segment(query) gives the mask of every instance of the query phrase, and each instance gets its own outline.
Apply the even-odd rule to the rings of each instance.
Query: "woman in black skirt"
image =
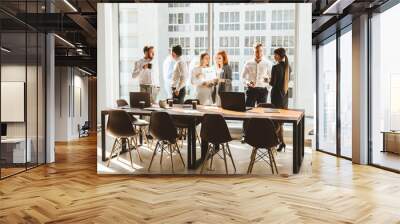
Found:
[[[286,52],[284,48],[279,48],[274,50],[274,60],[278,63],[272,67],[270,85],[272,86],[271,95],[271,103],[277,108],[284,109],[288,109],[288,90],[289,76],[290,70],[288,58]],[[278,135],[278,137],[281,143],[278,149],[279,152],[286,147],[283,137],[283,128],[281,124],[280,125]]]

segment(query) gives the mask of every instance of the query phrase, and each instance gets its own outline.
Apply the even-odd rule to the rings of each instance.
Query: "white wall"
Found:
[[[78,125],[81,125],[88,120],[88,77],[75,68],[69,67],[56,67],[55,98],[55,141],[67,141],[78,138],[79,135],[78,130]]]

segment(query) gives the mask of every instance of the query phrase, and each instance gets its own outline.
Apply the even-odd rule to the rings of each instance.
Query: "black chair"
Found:
[[[144,136],[146,142],[149,146],[149,139],[152,137],[147,134],[148,133],[147,130],[146,130],[149,125],[149,122],[145,120],[136,118],[136,117],[132,115],[132,123],[138,130],[140,135],[143,136]],[[118,99],[116,102],[118,107],[124,107],[129,105],[127,101],[124,99]]]
[[[116,152],[118,158],[121,151],[122,151],[123,141],[127,144],[132,167],[134,168],[133,163],[131,152],[132,144],[134,145],[134,149],[136,149],[140,161],[142,161],[138,148],[136,138],[137,134],[136,130],[132,127],[132,118],[126,111],[122,110],[113,110],[109,112],[109,116],[107,124],[107,130],[106,128],[108,134],[115,138],[115,140],[108,160],[107,167],[110,165],[111,160]]]
[[[202,124],[200,135],[202,140],[208,142],[208,146],[206,155],[200,173],[202,173],[206,163],[210,158],[210,169],[212,168],[212,164],[214,155],[218,154],[222,158],[224,159],[226,174],[228,174],[228,170],[226,156],[227,153],[230,158],[233,166],[236,173],[236,168],[228,142],[233,141],[231,136],[227,125],[222,115],[218,114],[204,114]],[[222,151],[223,157],[217,152]]]
[[[251,118],[248,122],[245,131],[245,142],[253,147],[250,163],[247,172],[249,174],[251,173],[255,162],[258,161],[263,160],[270,165],[273,175],[275,170],[278,175],[278,171],[276,163],[273,152],[272,153],[273,148],[277,146],[279,143],[278,137],[275,130],[275,126],[272,120],[268,119],[255,118]],[[265,158],[268,157],[269,161]],[[263,152],[262,149],[266,149]]]
[[[179,138],[181,139],[181,147],[183,147],[183,141],[186,139],[188,131],[187,131],[192,118],[178,117],[173,117],[173,120],[175,125],[178,129]],[[189,104],[191,105],[193,101],[196,101],[198,106],[199,104],[200,106],[200,100],[198,99],[188,99],[184,101],[184,104],[188,105]],[[195,126],[197,126],[201,123],[201,119],[197,118],[196,118],[195,122]],[[196,133],[196,138],[200,145],[201,145],[201,143],[200,138],[196,130],[195,135]]]
[[[172,170],[174,173],[174,167],[173,160],[172,156],[174,152],[178,153],[182,161],[184,168],[185,164],[177,143],[178,134],[176,126],[175,126],[171,117],[168,113],[159,111],[155,111],[151,113],[150,124],[150,131],[153,136],[157,139],[157,141],[151,160],[148,170],[150,171],[151,166],[158,149],[161,151],[160,164],[161,166],[162,162],[163,152],[169,153],[170,155]]]
[[[89,135],[90,125],[89,121],[85,121],[85,122],[81,127],[78,123],[78,132],[79,138],[84,137],[88,137]]]
[[[278,108],[273,104],[269,103],[261,103],[257,105],[257,107],[268,108],[274,109]],[[278,135],[279,138],[279,134],[281,130],[282,128],[283,130],[283,128],[280,122],[276,121],[273,121],[276,131],[276,132]],[[284,148],[283,147],[285,153],[285,146]],[[283,142],[280,139],[281,143]],[[275,149],[275,153],[277,152]],[[282,137],[283,139],[283,136]]]
[[[124,99],[117,99],[117,101],[116,102],[118,107],[124,107],[129,105],[127,101]]]

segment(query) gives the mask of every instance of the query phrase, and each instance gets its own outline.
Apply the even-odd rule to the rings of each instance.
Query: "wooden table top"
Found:
[[[221,114],[225,119],[240,120],[244,120],[252,118],[268,118],[273,120],[284,121],[300,121],[304,115],[304,111],[300,110],[295,110],[273,109],[276,111],[272,111],[265,108],[254,108],[250,110],[243,112],[228,110],[215,106],[208,106],[198,105],[196,110],[192,109],[191,105],[178,105],[174,104],[173,108],[167,108],[165,109],[161,108],[157,105],[153,105],[152,107],[143,109],[139,108],[113,108],[106,110],[102,111],[106,113],[111,110],[119,109],[123,109],[131,114],[142,115],[150,115],[152,111],[165,111],[174,116],[180,116],[201,117],[207,113],[212,113]]]

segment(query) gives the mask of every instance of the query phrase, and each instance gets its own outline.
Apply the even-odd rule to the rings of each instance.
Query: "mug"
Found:
[[[192,109],[196,110],[197,108],[197,102],[198,101],[194,100],[192,102]]]
[[[173,100],[172,99],[168,99],[167,101],[170,107],[173,107]]]
[[[143,109],[145,106],[145,101],[139,101],[140,108]]]
[[[147,64],[148,69],[152,69],[152,64],[150,63]]]

